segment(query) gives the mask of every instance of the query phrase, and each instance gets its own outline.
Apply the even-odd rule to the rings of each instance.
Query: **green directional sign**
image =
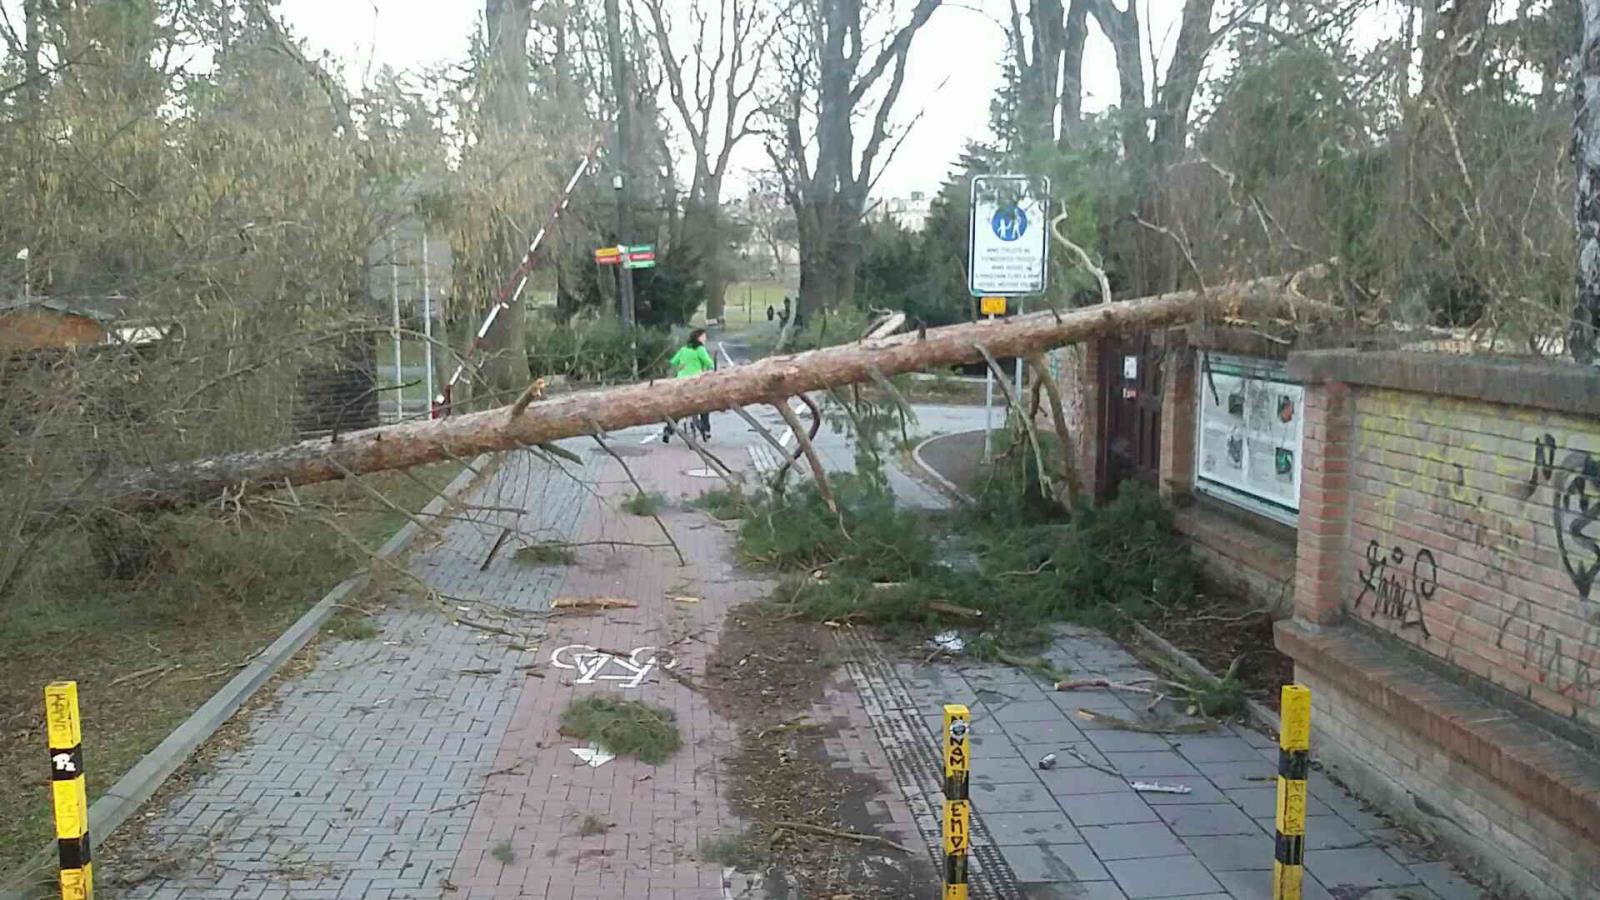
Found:
[[[641,245],[633,245],[626,247],[626,253],[623,262],[624,267],[628,269],[637,269],[652,268],[656,266],[654,247],[650,243]]]

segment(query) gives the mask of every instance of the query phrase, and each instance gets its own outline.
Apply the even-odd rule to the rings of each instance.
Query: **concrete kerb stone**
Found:
[[[1148,644],[1150,649],[1168,658],[1176,665],[1213,686],[1220,683],[1220,679],[1197,660],[1141,623],[1135,622],[1135,631],[1141,640]],[[1282,728],[1279,715],[1256,700],[1245,698],[1246,707],[1257,726],[1266,730],[1269,735],[1276,737]]]
[[[950,496],[959,501],[969,505],[973,503],[973,498],[940,473],[932,466],[926,462],[922,455],[923,448],[933,441],[947,435],[933,435],[919,442],[911,451],[911,460],[925,477]]]
[[[96,843],[105,841],[165,783],[231,716],[313,637],[341,603],[368,583],[371,576],[363,571],[340,582],[115,783],[89,807],[90,834]],[[27,900],[39,880],[53,868],[57,850],[53,842],[14,870],[0,876],[0,900]],[[483,454],[472,461],[440,494],[427,504],[417,518],[423,520],[440,514],[450,503],[489,475],[500,457]],[[417,521],[408,521],[375,552],[379,558],[391,559],[406,549],[422,530]]]

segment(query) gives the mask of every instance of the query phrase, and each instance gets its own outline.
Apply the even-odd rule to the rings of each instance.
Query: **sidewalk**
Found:
[[[144,869],[104,870],[109,895],[133,898],[544,898],[574,900],[627,897],[709,900],[763,896],[751,879],[701,858],[703,845],[743,829],[728,807],[720,760],[732,755],[738,735],[689,684],[702,675],[728,609],[766,594],[769,584],[733,566],[731,527],[683,504],[720,483],[687,447],[648,442],[652,429],[613,434],[610,444],[649,491],[666,495],[661,517],[689,563],[682,565],[664,540],[654,520],[619,509],[635,491],[623,468],[591,442],[567,441],[585,464],[562,471],[528,453],[513,454],[471,503],[494,511],[443,527],[444,541],[413,554],[409,568],[440,595],[448,609],[418,598],[396,602],[375,619],[380,633],[370,640],[324,641],[307,674],[284,683],[210,769],[144,812],[141,838],[119,857]],[[660,766],[618,757],[591,768],[573,752],[588,747],[559,733],[559,714],[573,698],[596,690],[618,693],[672,710],[684,746]],[[870,719],[834,686],[828,708],[839,765],[884,770]],[[575,565],[535,565],[516,558],[514,540],[482,566],[503,527],[514,525],[538,539],[585,543]],[[873,826],[895,840],[914,840],[915,828],[903,802],[884,794]],[[557,597],[614,597],[638,604],[596,615],[547,615]],[[718,416],[719,438],[743,452],[730,417]],[[110,882],[131,875],[140,880],[118,891]],[[446,613],[491,629],[452,624]]]
[[[1010,666],[901,664],[864,686],[868,694],[896,675],[906,686],[932,740],[943,724],[934,711],[945,702],[972,706],[973,806],[998,845],[1025,898],[1128,898],[1197,897],[1263,900],[1271,897],[1278,753],[1275,738],[1235,724],[1200,734],[1150,734],[1083,719],[1079,709],[1167,729],[1194,721],[1167,700],[1147,712],[1142,696],[1101,690],[1056,691],[1046,680]],[[1318,771],[1309,778],[1305,898],[1465,900],[1483,895],[1414,836],[1395,828]],[[1105,677],[1123,683],[1155,675],[1112,639],[1092,629],[1058,625],[1046,659],[1069,678]],[[982,453],[980,431],[938,438],[924,447],[923,460],[960,485],[975,472],[970,455]],[[1188,787],[1182,794],[1137,791],[1132,781]],[[1042,771],[1037,765],[1046,754],[1055,754],[1054,768]]]

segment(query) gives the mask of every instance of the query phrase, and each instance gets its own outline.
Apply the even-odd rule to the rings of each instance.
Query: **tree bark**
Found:
[[[1292,304],[1278,277],[1219,287],[1204,294],[1192,292],[1107,304],[1061,313],[1048,312],[958,325],[765,360],[696,377],[560,396],[532,404],[519,416],[511,417],[507,407],[433,421],[404,423],[257,452],[240,453],[102,478],[88,493],[100,508],[109,505],[128,510],[177,507],[241,491],[329,481],[353,474],[399,469],[683,418],[695,414],[760,403],[905,372],[949,367],[982,360],[981,344],[997,357],[1021,357],[1106,334],[1162,327],[1208,315],[1251,317],[1272,313]]]
[[[479,138],[490,154],[512,154],[531,124],[531,106],[528,90],[527,36],[532,20],[531,0],[485,0],[487,45],[481,84],[484,121],[480,123]],[[483,382],[474,386],[490,395],[488,406],[499,405],[495,398],[513,398],[526,382],[529,371],[521,300],[501,312],[480,344],[483,362],[478,366]],[[484,258],[485,284],[494,285],[496,276],[520,261],[525,250],[524,238],[500,216],[488,232],[495,250]]]
[[[1123,118],[1123,136],[1124,156],[1129,163],[1137,167],[1147,162],[1150,142],[1146,119],[1146,95],[1137,0],[1125,0],[1127,9],[1118,9],[1113,0],[1096,0],[1092,11],[1102,31],[1113,45],[1119,81],[1119,111]]]
[[[1575,91],[1574,156],[1576,167],[1575,224],[1577,235],[1577,293],[1568,340],[1571,356],[1580,363],[1592,364],[1600,350],[1596,342],[1600,331],[1600,0],[1582,0],[1583,29]]]

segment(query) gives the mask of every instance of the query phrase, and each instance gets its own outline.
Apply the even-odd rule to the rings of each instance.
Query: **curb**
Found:
[[[105,841],[154,794],[159,788],[292,657],[309,642],[344,599],[367,585],[371,574],[364,572],[346,578],[314,605],[107,790],[89,809],[90,833],[97,843]],[[0,900],[27,900],[38,879],[53,867],[57,851],[53,843],[10,872],[0,874]],[[426,505],[417,518],[424,519],[439,514],[449,503],[494,471],[487,453],[474,459],[442,492]],[[416,521],[408,521],[375,552],[379,558],[390,559],[406,549],[422,529]]]
[[[1134,627],[1139,638],[1183,669],[1213,685],[1221,682],[1218,677],[1197,660],[1141,623],[1133,622]],[[1255,724],[1275,737],[1280,733],[1281,723],[1279,715],[1257,701],[1246,698],[1246,707]]]
[[[973,498],[927,463],[923,457],[921,452],[924,447],[933,441],[951,435],[934,435],[919,442],[911,451],[911,458],[915,465],[938,487],[952,497],[965,504],[972,505]]]

